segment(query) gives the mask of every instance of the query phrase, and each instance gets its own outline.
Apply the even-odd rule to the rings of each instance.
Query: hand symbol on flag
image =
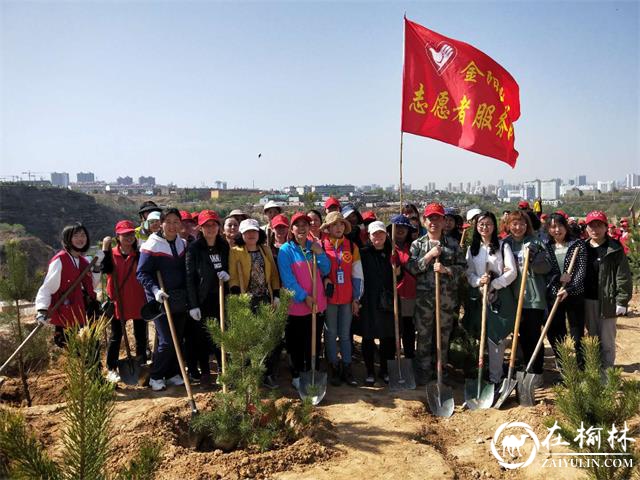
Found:
[[[439,51],[436,51],[433,47],[429,47],[429,51],[434,62],[436,64],[438,73],[439,73],[443,70],[449,59],[454,55],[454,51],[453,47],[447,44],[443,44]]]

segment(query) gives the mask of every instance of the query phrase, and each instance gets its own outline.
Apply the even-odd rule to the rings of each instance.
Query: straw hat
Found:
[[[320,227],[321,232],[326,229],[330,226],[338,222],[342,222],[345,226],[345,234],[351,233],[351,225],[344,217],[340,212],[335,211],[329,213],[325,218],[324,223]]]

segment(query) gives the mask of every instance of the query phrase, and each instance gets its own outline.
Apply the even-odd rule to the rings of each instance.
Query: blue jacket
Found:
[[[152,300],[159,289],[157,271],[161,273],[166,292],[173,290],[186,289],[186,271],[185,262],[186,242],[178,236],[175,241],[177,256],[174,256],[168,241],[158,234],[154,233],[140,246],[140,257],[136,274],[138,281],[143,285],[148,302]]]

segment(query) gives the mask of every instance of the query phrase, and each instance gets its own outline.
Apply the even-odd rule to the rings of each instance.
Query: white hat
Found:
[[[239,226],[239,230],[241,234],[251,230],[259,231],[260,229],[258,221],[254,219],[246,219],[241,222]]]
[[[265,213],[268,209],[272,208],[276,208],[280,210],[281,211],[282,210],[281,206],[274,201],[272,200],[270,200],[264,205],[263,210]]]
[[[473,218],[482,213],[482,210],[478,208],[473,208],[469,210],[466,215],[467,221],[469,222],[473,220]]]
[[[384,231],[386,234],[386,229],[384,223],[380,221],[374,221],[369,224],[368,229],[368,233],[370,234],[374,233],[378,231]]]
[[[147,221],[156,220],[160,220],[161,218],[161,212],[157,211],[152,211],[147,217]]]

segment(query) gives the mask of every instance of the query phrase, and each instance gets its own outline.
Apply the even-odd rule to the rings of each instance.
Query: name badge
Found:
[[[344,272],[342,269],[338,269],[336,274],[336,278],[337,284],[344,284]]]

